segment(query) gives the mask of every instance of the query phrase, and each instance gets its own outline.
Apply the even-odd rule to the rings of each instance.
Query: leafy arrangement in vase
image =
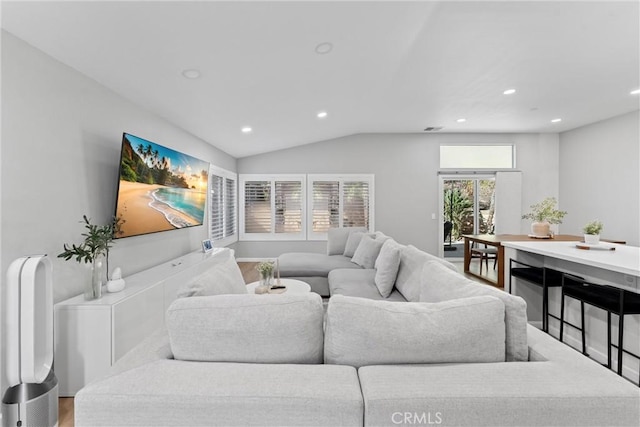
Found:
[[[586,224],[583,229],[585,243],[590,244],[599,244],[600,238],[600,234],[603,228],[603,224],[599,220],[595,220]]]
[[[265,261],[258,264],[256,268],[260,274],[260,286],[256,289],[256,293],[268,293],[272,284],[274,273],[274,263],[269,261]]]
[[[87,216],[83,215],[86,232],[81,234],[84,238],[84,242],[79,245],[73,244],[69,245],[65,243],[63,246],[64,251],[57,256],[63,258],[67,261],[73,258],[79,263],[91,264],[92,274],[92,279],[90,284],[85,289],[84,295],[87,300],[97,299],[101,297],[101,288],[104,281],[103,260],[105,261],[107,274],[109,269],[108,265],[109,251],[112,246],[112,242],[115,236],[121,234],[121,227],[124,221],[119,218],[114,217],[111,223],[101,226],[93,224]]]
[[[564,217],[567,213],[556,208],[557,202],[556,198],[552,197],[548,197],[541,202],[531,205],[531,212],[522,216],[522,219],[528,219],[532,220],[531,229],[532,235],[536,237],[550,237],[550,224],[561,224]]]

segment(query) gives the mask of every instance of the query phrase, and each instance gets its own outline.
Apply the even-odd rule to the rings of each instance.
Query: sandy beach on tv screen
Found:
[[[153,199],[151,192],[164,186],[156,184],[152,185],[121,180],[118,199],[117,215],[125,221],[122,227],[123,234],[118,237],[122,237],[176,229],[167,219],[163,213],[149,206]],[[199,225],[194,219],[181,212],[171,208],[165,204],[164,209],[171,212],[171,214],[179,217],[190,225]]]

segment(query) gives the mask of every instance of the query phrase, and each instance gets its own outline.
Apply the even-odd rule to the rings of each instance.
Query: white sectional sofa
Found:
[[[640,388],[526,323],[525,301],[494,288],[468,280],[441,261],[434,260],[406,247],[404,262],[401,255],[393,290],[398,300],[382,297],[375,280],[379,270],[356,268],[332,270],[326,279],[334,291],[325,313],[319,294],[248,295],[233,262],[223,263],[189,283],[184,294],[195,297],[177,299],[167,311],[166,326],[117,362],[109,376],[87,386],[75,396],[75,420],[77,426],[154,426],[175,425],[208,426],[384,426],[404,425],[537,426],[637,425],[640,418]],[[357,290],[356,282],[375,298],[340,295],[333,275],[343,281],[342,289]],[[389,276],[378,282],[388,286]]]

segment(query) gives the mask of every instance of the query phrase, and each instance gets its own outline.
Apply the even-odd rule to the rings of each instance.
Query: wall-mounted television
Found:
[[[116,237],[120,238],[202,225],[204,219],[208,180],[209,163],[155,143],[124,132],[122,142],[119,172],[119,180],[116,204],[116,216],[124,221],[121,228],[122,233]]]

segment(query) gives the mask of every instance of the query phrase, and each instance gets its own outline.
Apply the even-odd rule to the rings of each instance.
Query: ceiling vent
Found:
[[[424,129],[424,131],[429,132],[434,132],[442,130],[444,128],[441,126],[437,126],[435,127],[428,127]]]

